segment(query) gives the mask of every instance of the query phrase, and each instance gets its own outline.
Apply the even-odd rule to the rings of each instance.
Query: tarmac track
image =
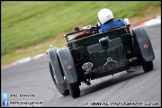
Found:
[[[126,107],[131,105],[129,104],[137,104],[133,106],[143,106],[148,107],[153,106],[161,106],[161,24],[153,26],[147,28],[149,35],[155,54],[155,60],[153,61],[154,65],[154,70],[145,74],[140,66],[135,72],[129,73],[125,71],[115,74],[112,76],[107,76],[97,79],[91,81],[90,87],[83,83],[80,87],[81,91],[81,96],[75,99],[73,99],[70,95],[66,96],[62,96],[58,91],[55,86],[50,75],[48,65],[49,57],[43,57],[39,59],[28,62],[3,69],[1,69],[1,92],[8,92],[9,94],[8,103],[9,101],[9,106],[36,106],[63,107],[68,107],[72,106],[79,107],[97,107],[104,106],[102,107],[117,106],[124,106]],[[27,105],[22,102],[33,102],[32,104],[30,103]],[[29,96],[20,96],[23,94],[27,95]],[[15,104],[12,103],[15,102]]]

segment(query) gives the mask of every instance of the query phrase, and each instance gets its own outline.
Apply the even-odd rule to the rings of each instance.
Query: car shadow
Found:
[[[105,81],[103,81],[97,84],[93,85],[91,85],[81,90],[81,98],[83,96],[94,92],[105,88],[108,87],[109,87],[118,83],[120,83],[127,80],[137,77],[143,74],[146,74],[142,71],[138,72],[134,71],[136,72],[127,73],[126,71],[124,72],[125,71],[121,72],[121,74],[117,76],[112,76],[112,78]]]

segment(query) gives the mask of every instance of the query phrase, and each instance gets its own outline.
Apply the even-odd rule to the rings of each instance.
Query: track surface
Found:
[[[68,107],[72,106],[81,107],[87,106],[86,107],[96,106],[94,107],[101,106],[105,107],[114,106],[130,106],[129,101],[131,104],[133,103],[139,106],[161,106],[161,24],[153,26],[147,28],[153,47],[155,54],[155,60],[153,61],[154,65],[154,70],[145,74],[140,66],[135,72],[129,73],[125,71],[116,74],[112,76],[108,76],[97,79],[91,81],[91,86],[87,86],[84,82],[80,87],[81,91],[81,95],[79,98],[73,99],[70,95],[66,96],[62,96],[57,90],[51,78],[48,66],[48,61],[49,61],[48,57],[44,57],[37,60],[33,60],[29,62],[18,65],[13,66],[5,69],[1,69],[1,84],[2,84],[1,88],[1,92],[7,92],[11,95],[8,99],[9,102],[25,102],[31,101],[36,102],[42,102],[42,104],[38,104],[34,103],[27,106],[57,106]],[[16,94],[18,96],[21,94],[34,94],[34,97],[29,96],[29,97],[11,97],[12,94]],[[11,104],[8,106],[26,106],[26,104]],[[103,104],[101,105],[92,105],[94,102]]]

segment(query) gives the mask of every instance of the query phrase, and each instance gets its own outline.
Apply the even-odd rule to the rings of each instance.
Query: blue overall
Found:
[[[111,28],[117,27],[121,27],[125,26],[125,25],[124,21],[120,19],[115,19],[117,20],[112,20],[108,22],[103,25],[102,26],[99,30],[99,33],[102,33],[106,31]]]

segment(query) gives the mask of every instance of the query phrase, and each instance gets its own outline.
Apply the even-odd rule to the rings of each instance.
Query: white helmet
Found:
[[[101,9],[98,13],[98,17],[100,22],[103,24],[108,21],[114,18],[113,13],[111,12],[112,11],[106,8],[103,9]]]

